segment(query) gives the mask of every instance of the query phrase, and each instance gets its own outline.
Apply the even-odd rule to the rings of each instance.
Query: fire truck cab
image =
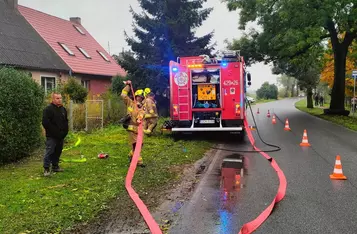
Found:
[[[171,132],[190,132],[205,131],[203,132],[215,131],[235,133],[239,133],[244,136],[244,125],[243,121],[246,116],[246,105],[245,101],[246,91],[246,81],[250,85],[251,78],[250,74],[246,71],[244,60],[239,51],[222,51],[219,56],[212,58],[206,55],[191,57],[183,57],[177,58],[177,61],[170,61],[169,67],[170,71],[170,102]]]

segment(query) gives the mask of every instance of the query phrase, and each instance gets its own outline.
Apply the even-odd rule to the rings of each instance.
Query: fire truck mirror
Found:
[[[251,82],[249,80],[248,85],[251,86]]]
[[[250,83],[251,79],[251,74],[249,73],[247,73],[247,79]]]

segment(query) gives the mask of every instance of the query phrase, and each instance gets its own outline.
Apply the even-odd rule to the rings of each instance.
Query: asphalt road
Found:
[[[277,162],[285,174],[288,184],[285,198],[278,204],[269,218],[259,227],[255,233],[272,233],[276,234],[297,233],[357,233],[357,133],[336,125],[301,112],[294,107],[295,100],[290,99],[269,103],[256,105],[252,107],[260,134],[266,142],[280,146],[282,150],[277,152],[269,153]],[[237,154],[232,152],[218,151],[214,159],[193,195],[192,199],[181,208],[178,219],[172,226],[169,233],[224,233],[229,234],[238,232],[243,224],[256,218],[272,201],[276,194],[279,182],[275,172],[266,160],[260,154],[244,153]],[[344,175],[348,177],[346,181],[333,181],[328,177],[333,171],[335,160],[338,153],[341,157]],[[246,143],[240,144],[230,142],[219,145],[219,147],[240,150],[253,150],[247,139]],[[312,146],[306,149],[300,146],[304,129],[307,130],[309,142]],[[268,109],[277,116],[277,124],[273,125],[270,118],[265,117]],[[286,117],[289,121],[291,132],[283,131]],[[258,141],[257,145],[262,149],[269,149]],[[222,181],[221,173],[225,174],[225,180]],[[228,162],[224,163],[222,171],[222,162],[228,158]],[[261,114],[255,114],[258,107]],[[250,117],[249,122],[254,125]],[[226,187],[227,193],[223,192]]]

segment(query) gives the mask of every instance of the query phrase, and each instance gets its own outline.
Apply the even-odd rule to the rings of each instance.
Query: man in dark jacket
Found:
[[[52,163],[52,172],[61,172],[64,170],[59,167],[59,161],[61,153],[63,148],[64,140],[68,133],[68,125],[67,112],[65,108],[63,107],[61,94],[57,93],[52,93],[52,103],[50,104],[44,109],[43,114],[42,124],[45,129],[46,133],[46,151],[44,157],[44,176],[50,176],[50,167]]]

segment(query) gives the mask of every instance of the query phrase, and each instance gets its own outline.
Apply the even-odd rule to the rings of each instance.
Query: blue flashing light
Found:
[[[173,72],[177,72],[178,70],[178,68],[177,67],[173,67],[172,70]]]
[[[227,67],[228,63],[227,62],[223,62],[222,65],[222,67]]]

